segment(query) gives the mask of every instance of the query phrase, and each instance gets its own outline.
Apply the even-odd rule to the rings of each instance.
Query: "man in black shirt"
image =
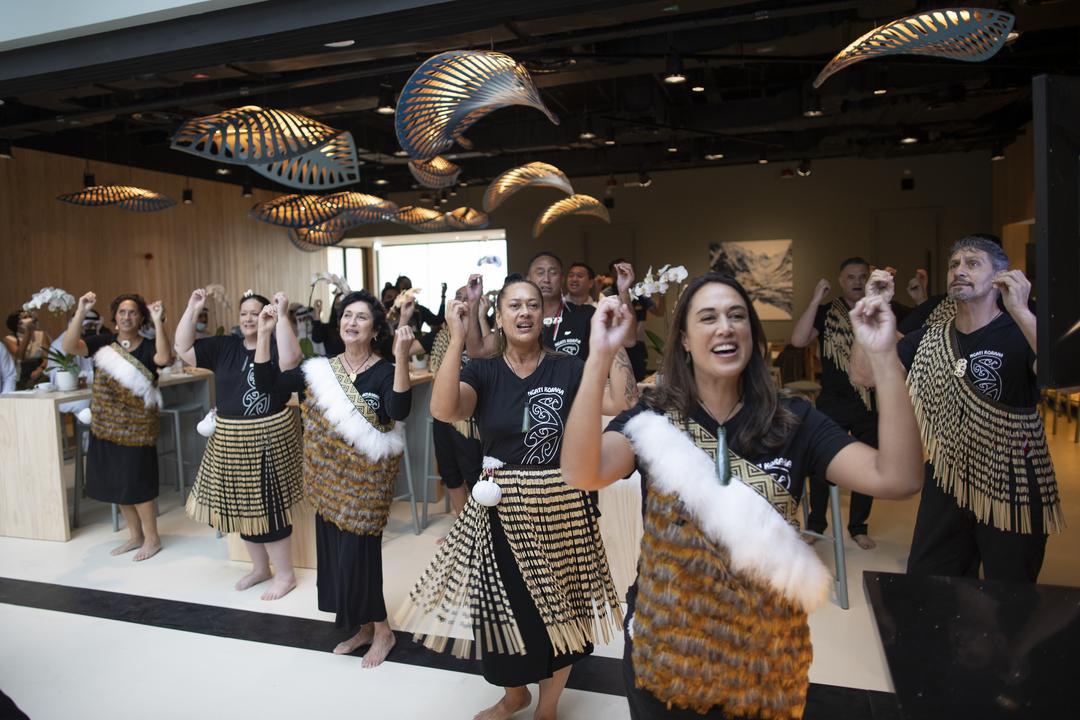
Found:
[[[1036,321],[1027,304],[1031,285],[1020,270],[1008,270],[1008,258],[1001,247],[981,237],[969,236],[954,244],[948,266],[948,293],[957,306],[954,320],[919,328],[899,340],[898,355],[909,371],[908,382],[929,460],[908,562],[908,573],[977,577],[981,565],[984,578],[1036,582],[1043,561],[1047,535],[1064,527],[1057,486],[1038,407],[1039,393],[1036,381]],[[853,377],[866,379],[861,358],[856,354]]]

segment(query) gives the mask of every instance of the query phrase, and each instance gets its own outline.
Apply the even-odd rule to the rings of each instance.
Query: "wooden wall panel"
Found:
[[[1034,164],[1033,130],[1030,123],[1022,135],[1011,145],[1005,149],[1005,159],[992,164],[993,232],[1000,235],[1004,234],[1006,225],[1033,220],[1035,215]]]
[[[284,230],[251,219],[246,215],[253,203],[271,198],[275,193],[257,190],[253,198],[243,198],[237,185],[192,179],[194,202],[154,213],[133,213],[113,208],[84,208],[58,202],[56,196],[80,189],[85,165],[82,159],[17,148],[14,161],[0,160],[0,259],[4,280],[0,285],[0,312],[5,316],[30,298],[33,292],[46,285],[59,286],[77,296],[90,289],[99,294],[99,309],[121,292],[139,291],[149,301],[164,300],[170,331],[175,325],[193,288],[214,282],[224,284],[235,309],[237,297],[249,287],[267,296],[284,289],[294,301],[307,302],[311,274],[326,270],[325,253],[304,253],[292,247]],[[184,185],[182,177],[109,164],[93,163],[90,168],[99,183],[133,184],[166,193],[179,202]],[[236,321],[211,307],[211,325],[232,326]],[[64,323],[42,315],[44,327],[55,335]],[[326,285],[319,285],[324,301]]]

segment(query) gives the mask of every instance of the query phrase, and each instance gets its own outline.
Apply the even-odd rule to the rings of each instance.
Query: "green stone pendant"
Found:
[[[718,477],[722,486],[727,486],[731,480],[731,468],[726,437],[726,431],[723,425],[717,427],[717,445],[716,464]]]

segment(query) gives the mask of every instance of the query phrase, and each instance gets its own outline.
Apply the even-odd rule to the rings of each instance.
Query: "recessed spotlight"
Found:
[[[596,134],[590,129],[586,127],[579,135],[579,139],[583,141],[590,141],[596,139]]]
[[[823,111],[820,99],[817,95],[810,95],[804,102],[803,116],[807,118],[814,118],[823,116]]]
[[[888,90],[885,88],[880,88],[880,87],[873,90],[873,95],[878,96],[882,96],[887,94]]]
[[[766,165],[770,162],[765,151],[762,151],[757,161],[758,165]]]
[[[336,49],[349,47],[355,44],[356,41],[353,39],[346,40],[336,41],[324,43],[324,47],[332,48]]]
[[[399,149],[394,151],[393,155],[400,158],[409,157],[408,152],[404,150],[399,148]]]
[[[712,152],[704,155],[704,158],[709,161],[717,161],[722,159],[725,157],[723,152]]]
[[[919,138],[913,134],[906,134],[900,138],[900,144],[907,145],[917,144],[919,142]]]
[[[615,131],[613,126],[609,125],[603,144],[607,146],[613,146],[617,143]]]
[[[990,160],[994,162],[1000,161],[1005,159],[1005,155],[1003,147],[1000,145],[996,145],[993,149],[991,155]]]
[[[227,175],[231,172],[229,168],[219,167],[215,169],[216,174],[223,176]]]
[[[192,77],[194,79],[201,80],[210,79],[210,75],[205,73],[199,72],[193,74]]]
[[[678,147],[675,143],[671,144],[667,147],[667,152],[670,153],[677,153],[678,151]]]
[[[680,84],[686,82],[687,78],[683,70],[682,62],[680,58],[677,54],[672,53],[668,55],[667,62],[667,72],[663,79],[665,83],[672,84]]]
[[[755,49],[754,53],[761,54],[768,54],[773,52],[777,49],[775,45],[767,45]]]
[[[809,160],[803,160],[800,164],[796,169],[796,172],[799,177],[808,177],[812,174],[812,169]]]
[[[384,84],[380,86],[378,94],[378,102],[375,111],[380,114],[388,115],[392,115],[395,111],[394,92],[392,87]]]
[[[701,93],[705,92],[705,87],[700,84],[696,84],[690,88],[692,92]]]

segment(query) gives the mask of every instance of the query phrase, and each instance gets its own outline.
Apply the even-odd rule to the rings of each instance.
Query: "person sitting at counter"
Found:
[[[216,426],[208,442],[185,510],[189,517],[225,533],[240,532],[253,563],[252,571],[235,583],[236,590],[242,591],[273,578],[273,584],[260,596],[264,600],[276,600],[296,588],[291,549],[292,509],[303,497],[301,470],[302,454],[299,418],[292,408],[286,407],[290,392],[261,392],[256,388],[254,364],[259,314],[271,301],[248,290],[239,305],[239,327],[243,337],[224,335],[195,340],[196,320],[206,303],[206,291],[200,288],[193,291],[177,329],[175,352],[187,363],[214,371],[216,407]],[[286,297],[281,292],[276,295],[278,333],[288,326]],[[300,361],[298,346],[296,355],[281,358],[294,367]],[[278,362],[275,352],[270,362]],[[277,575],[271,573],[271,560]]]
[[[111,551],[112,556],[138,549],[133,559],[141,562],[160,552],[162,546],[157,526],[155,499],[159,493],[158,461],[156,447],[159,430],[159,412],[162,402],[158,384],[158,370],[171,362],[170,342],[163,320],[164,309],[160,300],[149,306],[139,294],[121,294],[111,302],[111,312],[117,333],[106,332],[84,338],[80,336],[84,321],[96,302],[96,294],[89,292],[79,298],[77,308],[63,337],[63,352],[81,357],[92,356],[95,368],[91,399],[91,426],[86,462],[86,493],[94,499],[118,505],[128,526],[131,539]],[[151,341],[138,334],[148,317],[154,323],[155,339]]]

